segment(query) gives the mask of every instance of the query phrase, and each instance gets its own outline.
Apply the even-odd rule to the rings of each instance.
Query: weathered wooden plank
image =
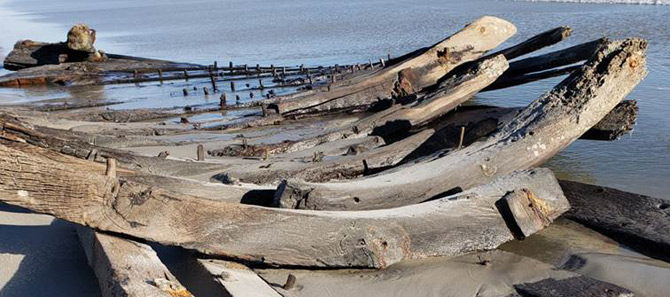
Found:
[[[457,187],[464,189],[486,182],[492,177],[512,171],[537,166],[545,161],[577,139],[612,110],[646,75],[646,41],[634,39],[611,43],[602,50],[579,71],[572,74],[552,90],[533,102],[510,121],[501,125],[497,131],[485,141],[477,142],[463,149],[429,161],[408,165],[374,176],[353,181],[328,183],[309,183],[290,179],[278,189],[277,198],[281,207],[297,207],[313,209],[368,209],[394,207],[416,203],[436,197]]]
[[[190,297],[194,296],[182,286],[176,278],[159,259],[155,251],[149,245],[96,232],[87,227],[78,226],[77,231],[80,241],[88,259],[89,264],[95,273],[103,296],[110,297],[128,296],[130,297],[151,296],[180,297]]]
[[[381,69],[371,74],[358,76],[350,80],[341,81],[330,86],[331,90],[327,92],[310,92],[280,100],[271,106],[281,114],[288,116],[334,110],[366,108],[380,98],[385,99],[403,91],[397,90],[399,74],[402,70],[411,68],[415,74],[416,80],[410,82],[413,89],[417,90],[433,84],[452,69],[463,63],[477,59],[484,53],[494,48],[516,33],[516,29],[510,22],[494,17],[482,17],[448,38],[434,45],[421,53],[395,65]]]
[[[589,59],[594,54],[603,46],[610,42],[606,37],[589,42],[580,44],[564,49],[541,55],[510,62],[510,66],[505,75],[513,75],[524,74],[542,71],[573,64]]]
[[[221,285],[231,297],[281,297],[281,295],[271,287],[253,271],[244,265],[233,262],[210,259],[198,259],[199,264],[211,274],[215,281]]]
[[[561,185],[573,208],[564,216],[610,237],[646,255],[670,262],[670,199],[661,199],[638,194],[630,193],[611,188],[568,181],[561,181]]]
[[[561,26],[538,34],[518,44],[491,54],[493,56],[501,54],[508,60],[512,60],[516,58],[538,50],[555,44],[569,37],[572,33],[572,28],[565,26]]]
[[[396,142],[370,150],[360,151],[353,147],[350,153],[343,156],[333,156],[325,158],[316,151],[311,161],[297,162],[293,160],[264,160],[256,163],[233,166],[216,175],[218,179],[230,180],[258,184],[277,184],[282,180],[288,178],[299,178],[309,181],[327,181],[333,179],[348,179],[396,165],[419,146],[433,134],[433,130],[427,129]]]
[[[97,229],[131,236],[168,245],[176,245],[206,253],[254,262],[258,264],[327,267],[384,267],[404,259],[460,254],[478,250],[491,249],[514,238],[494,204],[510,190],[522,188],[532,192],[546,204],[547,217],[554,219],[570,207],[551,171],[543,169],[515,173],[492,181],[486,185],[451,196],[421,204],[393,209],[362,212],[328,212],[275,209],[209,200],[165,190],[158,186],[151,186],[98,174],[100,169],[86,161],[66,156],[55,156],[46,150],[22,143],[0,144],[0,199],[4,202],[48,214]]]
[[[545,279],[537,282],[520,284],[514,286],[517,292],[523,297],[631,297],[635,294],[626,289],[610,283],[604,282],[583,276],[577,276],[564,279]]]
[[[475,94],[493,82],[506,70],[508,65],[506,60],[501,54],[478,62],[454,74],[423,96],[415,104],[404,106],[406,105],[397,104],[343,127],[338,127],[321,135],[316,136],[296,141],[273,144],[254,146],[253,151],[262,151],[267,149],[272,153],[286,153],[301,150],[332,141],[347,138],[355,138],[364,137],[374,133],[383,137],[406,135],[410,128],[425,125],[443,115],[469,99]]]

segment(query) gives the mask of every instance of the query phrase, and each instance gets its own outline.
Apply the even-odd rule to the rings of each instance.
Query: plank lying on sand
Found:
[[[320,267],[367,267],[382,268],[404,259],[463,254],[471,251],[492,249],[514,238],[510,228],[526,224],[520,220],[540,221],[540,229],[568,209],[569,205],[551,171],[544,169],[517,172],[471,190],[430,202],[393,209],[362,212],[327,212],[277,209],[208,200],[101,174],[97,164],[66,156],[25,144],[13,142],[0,146],[0,199],[9,204],[16,205],[100,230],[123,234],[167,245],[175,245],[209,254],[234,258],[266,265],[282,265]],[[533,209],[531,217],[508,215],[497,208],[500,199],[514,191],[523,191],[532,202],[526,206]]]
[[[380,98],[385,99],[401,93],[411,93],[433,84],[444,75],[459,65],[477,59],[484,53],[496,47],[516,33],[516,28],[510,23],[499,18],[486,16],[476,20],[455,34],[416,55],[396,64],[367,75],[358,76],[350,80],[345,80],[332,84],[327,92],[309,92],[280,101],[270,107],[287,116],[335,110],[368,107]],[[411,68],[415,75],[413,79],[408,81],[409,85],[398,83],[400,71]]]
[[[187,289],[182,286],[176,278],[161,261],[154,250],[149,245],[117,237],[96,232],[87,227],[78,226],[77,231],[81,244],[86,254],[89,264],[95,273],[103,296],[107,297],[128,296],[189,297],[193,296]]]
[[[609,113],[646,75],[646,53],[647,42],[639,39],[611,42],[588,62],[581,70],[574,73],[550,91],[533,102],[510,121],[502,124],[496,132],[485,141],[477,142],[467,147],[432,160],[404,166],[367,178],[361,178],[354,181],[323,183],[312,183],[296,180],[288,180],[279,186],[276,197],[279,206],[287,208],[357,210],[395,207],[417,203],[438,197],[444,193],[456,188],[466,189],[479,184],[485,183],[493,177],[513,171],[538,166],[572,143]]]
[[[572,206],[571,212],[566,213],[565,217],[569,218],[618,241],[646,255],[666,261],[670,261],[670,201],[666,199],[661,199],[600,186],[590,185],[569,181],[561,181],[561,185]]]

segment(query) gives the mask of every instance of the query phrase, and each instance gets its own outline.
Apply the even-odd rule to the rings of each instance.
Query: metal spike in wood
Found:
[[[385,67],[385,63],[383,58],[380,58],[379,60],[382,67]]]
[[[244,67],[245,75],[248,75],[249,73],[249,69],[247,64],[245,64]]]
[[[459,141],[458,150],[462,149],[464,140],[465,132],[465,126],[461,126],[460,131],[460,137]]]
[[[230,84],[232,92],[235,92],[236,91],[235,86],[235,85],[234,81],[231,81]]]
[[[187,82],[189,78],[187,70],[183,70],[184,77]]]
[[[242,138],[243,149],[246,150],[248,147],[248,143],[246,138]]]
[[[286,67],[282,67],[282,75],[285,76],[286,74]]]
[[[259,79],[259,87],[262,91],[264,88],[264,87],[263,83],[261,79]]]
[[[159,69],[158,72],[160,84],[163,84],[163,74],[162,69]]]
[[[304,64],[301,64],[300,67],[300,71],[299,69],[300,73],[304,73]]]
[[[205,159],[204,150],[204,146],[201,144],[199,144],[197,148],[197,160],[200,161],[204,161]]]
[[[374,63],[373,65],[371,58],[369,61],[369,65],[370,69],[374,69]]]
[[[233,63],[231,60],[229,63],[229,69],[232,74],[234,70],[233,69]]]
[[[236,95],[236,104],[239,105],[240,103],[240,96],[238,95]]]
[[[106,163],[106,170],[105,175],[111,177],[116,177],[116,163],[115,159],[111,158],[107,158]]]

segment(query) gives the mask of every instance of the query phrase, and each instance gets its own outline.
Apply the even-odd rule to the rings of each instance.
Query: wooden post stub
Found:
[[[264,160],[268,161],[266,160],[268,160],[270,156],[270,152],[268,148],[265,148],[264,151]]]
[[[218,69],[218,65],[217,61],[214,61],[213,66],[214,70],[216,71]]]
[[[238,106],[241,102],[240,101],[240,96],[238,95],[236,95],[236,103]]]
[[[209,95],[210,93],[209,89],[207,87],[203,87],[203,91],[205,95]]]
[[[160,84],[163,84],[163,74],[162,69],[158,69],[158,72]]]
[[[204,161],[205,159],[204,150],[204,146],[201,144],[199,144],[197,148],[197,160],[200,161]]]
[[[227,105],[227,98],[225,93],[220,96],[220,106],[222,109],[226,107]]]
[[[214,74],[215,73],[210,70],[209,73],[210,79],[212,86],[212,91],[215,92],[217,91],[216,79]]]
[[[267,109],[267,104],[261,104],[262,114],[263,117],[267,117],[268,116]]]
[[[184,74],[185,81],[188,81],[189,78],[187,70],[183,70],[183,74]]]
[[[235,92],[236,91],[235,86],[235,85],[234,81],[231,81],[230,84],[232,92]]]
[[[233,63],[231,60],[229,63],[229,67],[230,73],[233,73],[234,69],[233,71]]]
[[[264,87],[263,83],[261,79],[259,79],[259,87],[262,91],[264,88]]]
[[[380,58],[379,60],[382,67],[385,67],[385,63],[383,58]]]
[[[246,150],[247,150],[248,146],[247,140],[246,138],[242,138],[243,149]]]
[[[371,58],[369,61],[369,65],[370,69],[374,69],[374,63],[373,65]]]
[[[295,276],[293,274],[289,274],[285,283],[282,288],[285,290],[290,290],[294,288],[297,280]]]
[[[458,150],[462,149],[464,140],[465,130],[465,126],[461,126],[460,131],[460,136],[459,141]]]
[[[391,55],[389,52],[387,55],[387,61],[390,61],[391,59]]]
[[[254,97],[254,93],[252,92],[250,92],[249,96],[252,100]]]
[[[106,170],[105,175],[111,177],[116,177],[116,163],[115,159],[111,158],[107,158],[106,163]]]
[[[188,96],[188,91],[185,87],[183,90],[183,96]]]
[[[98,155],[98,151],[96,149],[92,149],[89,153],[87,157],[87,160],[91,161],[95,161],[96,156]]]

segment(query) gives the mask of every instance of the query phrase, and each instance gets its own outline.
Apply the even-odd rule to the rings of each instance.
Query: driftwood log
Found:
[[[81,244],[86,254],[88,261],[98,280],[102,295],[106,297],[129,296],[193,297],[187,289],[182,286],[176,278],[161,261],[154,250],[149,245],[109,235],[98,233],[84,226],[78,226],[77,231]]]
[[[329,92],[313,91],[279,100],[270,107],[287,116],[336,110],[366,108],[381,99],[411,94],[433,84],[452,69],[466,62],[477,59],[484,53],[498,46],[516,32],[515,26],[504,20],[493,17],[482,17],[455,34],[444,40],[403,61],[369,74],[357,76],[349,80],[343,80],[331,85]],[[406,69],[411,69],[413,75],[405,76],[400,73]]]
[[[492,249],[514,237],[521,238],[541,229],[570,207],[552,173],[545,169],[518,172],[492,181],[486,185],[445,198],[417,205],[387,210],[364,212],[318,212],[274,209],[208,200],[99,174],[99,168],[86,161],[59,154],[30,145],[13,142],[0,146],[0,195],[2,201],[101,230],[132,236],[168,245],[176,245],[206,253],[264,264],[324,267],[384,267],[404,259],[460,254],[478,250]],[[521,209],[509,206],[520,205]]]
[[[533,102],[512,120],[504,124],[488,139],[431,161],[408,165],[371,177],[353,181],[330,183],[311,183],[295,180],[288,180],[279,186],[276,198],[278,206],[288,208],[329,209],[365,209],[386,208],[412,204],[439,197],[444,193],[457,188],[465,189],[486,182],[495,176],[541,164],[574,141],[605,117],[646,75],[646,42],[637,38],[609,43],[581,69],[571,75],[549,92]]]

